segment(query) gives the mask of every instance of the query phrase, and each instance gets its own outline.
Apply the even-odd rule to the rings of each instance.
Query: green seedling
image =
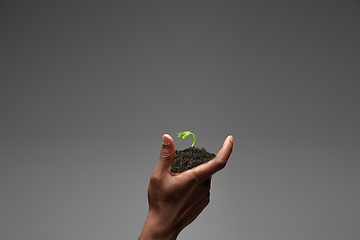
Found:
[[[176,137],[183,137],[181,138],[185,139],[191,135],[193,135],[194,140],[192,145],[190,146],[193,147],[194,147],[195,143],[195,136],[192,132],[188,131],[183,132],[177,133],[179,135]]]

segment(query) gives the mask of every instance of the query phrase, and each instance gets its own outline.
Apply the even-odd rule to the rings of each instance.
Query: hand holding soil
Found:
[[[233,145],[233,137],[228,135],[221,149],[218,153],[215,158],[205,163],[181,173],[173,173],[170,171],[172,167],[175,154],[175,146],[173,140],[170,135],[164,134],[162,140],[162,147],[158,162],[151,176],[148,191],[149,212],[141,234],[138,240],[151,239],[176,239],[179,233],[195,219],[209,203],[211,175],[224,168],[232,151]]]
[[[180,132],[177,137],[181,137],[185,139],[191,135],[192,135],[194,139],[193,144],[189,148],[182,150],[175,150],[175,154],[171,170],[172,173],[180,173],[195,167],[209,161],[215,157],[216,155],[212,153],[206,152],[208,151],[204,148],[198,148],[194,146],[195,144],[195,135],[189,131],[184,131],[186,132]]]

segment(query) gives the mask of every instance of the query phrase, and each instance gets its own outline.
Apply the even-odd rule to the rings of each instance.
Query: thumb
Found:
[[[162,138],[162,146],[159,159],[155,170],[159,173],[164,172],[169,172],[172,166],[175,153],[175,148],[173,140],[171,136],[167,134],[164,134]]]

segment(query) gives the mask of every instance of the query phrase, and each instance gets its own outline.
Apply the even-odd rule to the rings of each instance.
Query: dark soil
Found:
[[[215,157],[216,155],[212,153],[207,152],[207,150],[203,148],[191,147],[183,150],[175,150],[175,155],[173,165],[171,171],[173,173],[180,173],[187,170],[195,167],[199,165],[207,162]]]

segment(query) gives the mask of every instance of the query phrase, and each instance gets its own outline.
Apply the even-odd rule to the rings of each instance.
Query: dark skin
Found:
[[[164,134],[162,140],[162,148],[158,162],[151,176],[148,191],[149,212],[141,234],[138,240],[175,240],[181,231],[197,218],[197,217],[209,203],[210,199],[210,185],[212,175],[224,168],[232,151],[233,145],[233,136],[228,136],[224,142],[223,146],[214,159],[206,163],[186,171],[179,174],[170,173],[175,153],[175,146],[173,140],[170,135]]]

